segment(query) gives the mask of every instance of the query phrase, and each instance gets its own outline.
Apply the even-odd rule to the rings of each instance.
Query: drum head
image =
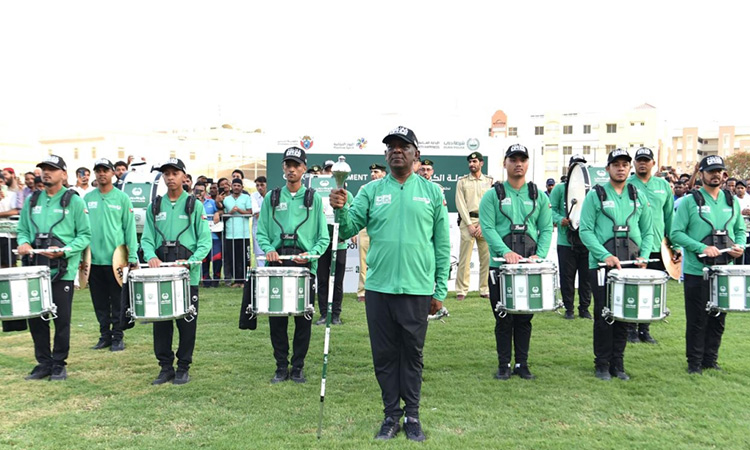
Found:
[[[122,244],[116,248],[113,254],[112,265],[114,276],[118,284],[122,286],[124,281],[126,277],[126,272],[128,265],[128,250],[126,245]]]
[[[81,259],[78,272],[78,279],[80,288],[82,289],[86,287],[88,282],[91,266],[91,254],[90,247],[86,247],[86,249],[82,252]]]
[[[568,172],[568,178],[565,189],[565,197],[566,217],[570,219],[570,229],[577,230],[579,226],[582,206],[584,199],[590,188],[590,184],[589,173],[585,164],[581,163],[575,163],[570,168]]]
[[[666,271],[672,279],[679,280],[682,272],[681,261],[673,261],[674,253],[670,247],[666,238],[663,238],[661,245],[661,255],[664,266]]]

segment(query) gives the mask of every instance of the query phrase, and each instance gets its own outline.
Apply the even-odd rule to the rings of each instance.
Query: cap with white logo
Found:
[[[700,163],[699,167],[700,171],[711,171],[719,169],[725,170],[726,168],[724,161],[722,157],[717,155],[711,155],[703,158]]]
[[[411,144],[418,148],[419,147],[417,138],[415,134],[412,130],[402,126],[399,126],[394,129],[390,131],[388,135],[381,141],[386,144],[393,138],[398,138]]]
[[[617,159],[624,159],[631,163],[632,158],[629,154],[627,150],[623,149],[615,149],[608,155],[607,162],[607,166]]]
[[[43,168],[44,166],[48,166],[65,171],[67,171],[67,166],[63,158],[56,155],[50,155],[46,158],[35,167]]]

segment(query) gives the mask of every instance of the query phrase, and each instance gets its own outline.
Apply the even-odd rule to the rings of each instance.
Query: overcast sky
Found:
[[[474,121],[486,128],[495,109],[518,114],[550,110],[579,111],[624,110],[648,101],[680,126],[715,121],[727,124],[750,125],[750,90],[747,85],[747,7],[744,2],[590,1],[551,2],[321,1],[199,2],[114,2],[5,2],[0,9],[0,125],[50,132],[98,128],[119,129],[206,126],[220,121],[267,131],[297,129],[343,129],[374,118],[427,121],[451,127],[455,121]]]

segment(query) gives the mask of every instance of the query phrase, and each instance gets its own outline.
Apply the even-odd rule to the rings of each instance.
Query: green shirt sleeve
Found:
[[[487,242],[491,252],[491,258],[493,254],[501,256],[511,251],[503,241],[497,230],[498,222],[500,220],[499,205],[497,201],[497,197],[494,189],[490,189],[484,194],[480,202],[480,226],[484,237]]]
[[[156,257],[156,244],[154,224],[154,216],[152,212],[152,205],[150,202],[146,209],[146,214],[143,231],[141,239],[141,247],[144,253],[145,263]]]
[[[540,209],[539,215],[537,219],[538,237],[537,248],[537,255],[543,259],[547,257],[552,239],[553,227],[553,222],[552,211],[549,199],[545,192],[540,192],[537,201],[538,206]]]
[[[561,221],[566,218],[566,214],[564,210],[564,203],[562,200],[563,195],[564,197],[565,185],[561,183],[555,186],[550,194],[549,199],[552,209],[552,218],[553,222],[557,225],[559,229],[562,229]]]
[[[79,254],[89,246],[91,241],[91,228],[84,202],[78,195],[74,195],[71,199],[69,210],[75,219],[75,238],[65,245],[71,249],[64,252],[65,257],[69,258],[73,255]]]
[[[696,204],[692,197],[686,198],[681,201],[673,222],[670,237],[672,242],[680,246],[687,251],[697,254],[701,253],[708,246],[688,235],[687,231],[692,213],[696,210]]]
[[[335,211],[335,219],[340,225],[339,227],[340,239],[347,239],[357,234],[361,229],[366,227],[369,210],[370,202],[368,185],[365,185],[351,203]]]
[[[442,302],[447,296],[447,284],[450,268],[450,228],[447,209],[444,205],[442,190],[440,191],[433,201],[434,209],[434,217],[433,240],[435,259],[435,290],[433,297]]]
[[[125,194],[124,199],[124,207],[126,208],[125,219],[123,226],[123,230],[125,239],[125,243],[128,249],[128,263],[138,263],[138,258],[137,254],[138,246],[135,219],[132,203],[129,197]]]
[[[30,203],[31,195],[24,201],[24,205],[20,213],[19,223],[18,223],[16,240],[18,245],[27,244],[31,243],[33,240],[31,226],[29,218],[30,212]]]
[[[672,223],[675,211],[674,206],[674,197],[672,194],[671,188],[668,182],[664,184],[666,185],[665,189],[667,193],[667,200],[663,207],[663,214],[665,227],[664,234],[668,239],[671,234]],[[654,239],[661,239],[661,237],[655,236]],[[654,244],[658,244],[655,241]]]
[[[734,211],[734,227],[735,243],[743,247],[746,245],[746,241],[747,237],[746,232],[746,225],[743,216],[742,217],[739,203],[735,197],[735,199],[733,207]]]
[[[258,220],[258,225],[256,235],[259,247],[263,250],[264,253],[274,252],[277,250],[271,244],[271,240],[269,234],[271,227],[273,207],[270,201],[270,197],[271,193],[269,192],[266,197],[265,203],[265,207],[261,208]]]
[[[591,188],[585,199],[581,209],[581,215],[579,229],[579,235],[582,242],[588,249],[590,253],[596,261],[603,262],[607,257],[612,256],[599,241],[596,235],[596,225],[597,217],[601,215],[601,204],[595,190]]]

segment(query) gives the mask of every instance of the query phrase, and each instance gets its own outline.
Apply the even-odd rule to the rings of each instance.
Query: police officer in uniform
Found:
[[[606,301],[606,285],[600,285],[598,275],[599,263],[606,263],[607,270],[615,268],[621,269],[620,261],[639,260],[638,267],[645,268],[652,247],[653,227],[647,196],[627,181],[632,159],[625,149],[616,149],[608,155],[606,170],[610,178],[610,182],[601,186],[596,186],[587,194],[582,207],[579,231],[581,239],[589,250],[589,276],[594,298],[594,332],[595,376],[602,380],[611,380],[612,375],[622,380],[630,379],[624,368],[624,352],[627,341],[627,323],[619,321],[608,324],[602,314]]]
[[[102,158],[95,162],[93,169],[97,183],[97,189],[85,195],[84,200],[89,212],[89,218],[92,230],[91,249],[91,265],[89,279],[90,291],[95,314],[100,326],[100,337],[93,349],[101,349],[111,346],[110,351],[120,351],[124,349],[123,328],[120,323],[121,295],[122,288],[115,279],[112,267],[112,257],[115,250],[119,245],[126,244],[128,249],[128,262],[134,270],[137,266],[138,261],[137,254],[138,246],[133,209],[130,197],[111,183],[114,176],[114,166],[110,160]]]
[[[717,363],[719,349],[725,326],[725,313],[717,314],[705,311],[709,298],[709,281],[703,279],[703,268],[709,266],[731,264],[733,259],[742,255],[746,241],[746,227],[737,201],[728,190],[721,191],[722,174],[725,169],[724,160],[719,156],[705,156],[700,163],[700,176],[704,186],[681,199],[672,225],[671,236],[672,242],[682,247],[684,252],[684,289],[686,320],[686,352],[689,374],[702,374],[703,369],[721,369]],[[720,249],[732,249],[721,254]]]
[[[36,166],[42,168],[42,177],[45,189],[34,193],[25,200],[21,213],[17,231],[18,254],[29,255],[32,249],[42,249],[65,248],[65,251],[40,253],[32,256],[32,265],[49,265],[52,284],[52,299],[57,307],[53,345],[50,350],[50,324],[40,317],[28,319],[28,324],[34,344],[35,357],[38,364],[25,379],[30,380],[40,380],[49,377],[53,381],[62,381],[67,379],[66,361],[69,353],[71,313],[73,296],[73,281],[76,276],[82,252],[91,242],[91,229],[83,200],[73,191],[64,187],[63,182],[67,177],[67,166],[62,157],[51,155]]]
[[[177,371],[173,367],[175,355],[172,349],[173,334],[174,328],[173,321],[157,321],[153,325],[154,353],[162,369],[152,384],[159,385],[173,380],[173,384],[181,385],[189,382],[189,370],[195,345],[197,322],[197,315],[199,307],[198,288],[201,278],[201,262],[212,249],[212,239],[205,216],[203,204],[184,191],[182,182],[185,174],[185,166],[182,160],[172,157],[160,167],[168,191],[166,197],[159,197],[148,207],[141,243],[145,258],[148,262],[150,268],[159,268],[163,262],[196,262],[188,265],[190,272],[190,300],[196,314],[175,320],[179,333],[179,342],[176,354],[177,360]]]
[[[588,263],[589,252],[580,240],[578,230],[573,230],[569,228],[570,221],[567,216],[566,193],[566,182],[561,182],[554,187],[550,195],[553,220],[558,227],[557,242],[558,261],[560,277],[560,288],[563,302],[566,312],[564,318],[570,320],[574,319],[575,278],[577,273],[579,286],[578,290],[579,300],[578,313],[581,318],[593,319],[588,309],[591,302],[591,287],[589,282]],[[570,158],[569,167],[577,162],[586,163],[585,159],[579,155],[575,155]]]
[[[546,257],[552,239],[553,225],[549,200],[545,193],[539,191],[536,185],[532,183],[526,184],[525,176],[529,166],[529,156],[527,148],[519,144],[514,144],[508,148],[505,154],[504,164],[507,174],[507,181],[495,184],[482,198],[479,207],[479,222],[493,258],[504,258],[507,264],[518,264],[520,259],[542,259]],[[528,367],[528,356],[533,314],[508,314],[501,318],[495,308],[500,300],[500,262],[491,260],[488,281],[490,288],[490,303],[495,319],[495,334],[499,366],[495,379],[506,380],[511,376],[510,364],[513,351],[515,350],[515,366],[513,372],[525,380],[534,378]]]
[[[365,287],[366,311],[375,374],[381,389],[385,417],[376,436],[379,441],[393,438],[400,430],[400,417],[406,415],[403,426],[407,439],[417,441],[425,440],[419,419],[419,402],[421,391],[423,362],[422,354],[427,328],[427,316],[439,310],[446,295],[450,258],[450,244],[448,215],[441,189],[413,172],[414,162],[419,159],[418,141],[413,131],[405,127],[396,127],[382,140],[386,147],[385,157],[391,172],[385,178],[365,184],[350,206],[346,206],[347,192],[342,189],[332,190],[330,197],[331,206],[335,209],[342,237],[350,237],[366,226],[371,239],[371,246],[367,260],[369,268]]]
[[[359,254],[359,278],[357,296],[359,302],[365,302],[365,284],[367,269],[366,257],[370,246],[370,240],[365,227],[357,234],[357,239]],[[370,177],[371,181],[377,180],[383,178],[386,174],[386,168],[383,164],[374,163],[369,166],[370,172]]]
[[[279,261],[279,255],[323,255],[330,242],[321,196],[313,191],[306,188],[302,183],[302,177],[307,171],[305,150],[297,147],[292,147],[285,150],[282,165],[286,180],[285,187],[275,189],[266,195],[266,203],[261,210],[257,233],[258,243],[266,255],[267,266],[287,265],[297,267],[309,267],[312,276],[310,280],[310,293],[314,300],[313,282],[319,262],[315,259],[296,258],[291,261]],[[270,382],[274,384],[291,379],[297,383],[305,383],[306,379],[303,372],[304,362],[309,346],[311,331],[311,320],[303,316],[294,316],[295,328],[294,332],[291,377],[289,371],[289,342],[287,333],[288,316],[269,316],[270,336],[277,368]]]
[[[467,156],[470,173],[460,178],[457,183],[455,201],[459,217],[460,236],[461,236],[459,253],[458,268],[456,278],[456,287],[457,300],[462,301],[468,293],[469,287],[471,258],[475,240],[477,244],[480,263],[479,293],[482,298],[489,298],[488,276],[490,264],[488,244],[484,237],[479,217],[479,206],[484,194],[490,189],[493,183],[493,178],[483,174],[482,169],[484,162],[483,155],[478,152],[473,152]]]
[[[654,233],[649,259],[655,259],[659,261],[648,263],[647,268],[664,271],[665,267],[661,258],[661,247],[662,239],[670,235],[674,210],[674,197],[669,182],[664,178],[652,176],[652,170],[655,164],[653,150],[642,146],[635,152],[635,174],[629,177],[628,182],[636,186],[645,196],[651,210]],[[650,322],[637,324],[633,323],[628,324],[628,342],[632,343],[641,342],[653,344],[658,343],[650,334]]]
[[[423,177],[429,181],[432,181],[432,177],[434,174],[434,164],[432,160],[428,159],[421,160],[421,165],[419,170],[419,174]]]

